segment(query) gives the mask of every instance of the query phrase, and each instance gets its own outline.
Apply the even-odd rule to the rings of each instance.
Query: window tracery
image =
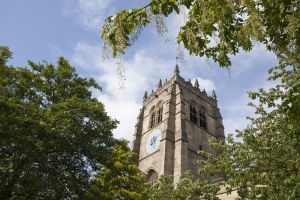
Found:
[[[163,109],[161,106],[158,110],[157,123],[163,122],[162,121],[162,115]]]
[[[153,128],[155,125],[155,113],[152,113],[150,119],[150,128]]]
[[[153,106],[150,110],[150,115],[149,128],[153,128],[155,125],[155,107]]]
[[[197,114],[196,105],[192,103],[190,105],[190,119],[193,123],[197,124],[198,119],[197,118]]]
[[[200,118],[200,127],[204,127],[202,128],[207,129],[207,122],[206,117],[205,110],[204,106],[201,106],[201,108],[199,112]]]
[[[149,124],[149,128],[153,128],[154,127],[160,123],[162,122],[163,114],[163,106],[161,102],[160,102],[155,106],[153,106],[150,110],[149,117],[150,115]]]

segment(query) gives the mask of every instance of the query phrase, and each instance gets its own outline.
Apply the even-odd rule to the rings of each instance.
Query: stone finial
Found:
[[[146,99],[148,96],[147,91],[145,91],[143,99]]]
[[[194,87],[199,88],[199,84],[197,79],[196,78],[194,85]]]
[[[162,80],[160,79],[157,86],[158,88],[162,87]]]
[[[154,92],[154,90],[152,88],[151,94],[155,93]]]
[[[216,90],[212,90],[212,97],[213,99],[217,99],[217,97],[215,91]]]
[[[204,88],[203,92],[206,96],[207,95],[206,90]]]
[[[167,83],[167,79],[165,79],[165,83]]]
[[[180,73],[178,64],[176,64],[174,72],[175,74],[179,74]]]

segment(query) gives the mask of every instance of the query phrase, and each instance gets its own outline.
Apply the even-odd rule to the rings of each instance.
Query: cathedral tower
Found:
[[[138,156],[138,165],[140,170],[147,173],[149,182],[156,180],[160,175],[164,174],[173,175],[175,184],[184,172],[188,170],[196,177],[207,179],[207,177],[199,177],[197,171],[200,167],[196,160],[205,159],[196,153],[201,150],[217,155],[217,152],[209,146],[208,140],[213,137],[219,140],[224,140],[224,129],[220,112],[217,103],[217,98],[214,90],[211,96],[208,96],[205,89],[201,90],[197,79],[193,86],[190,80],[186,81],[180,76],[178,66],[176,65],[173,77],[169,80],[163,83],[160,79],[154,92],[153,90],[149,95],[145,92],[142,109],[140,111],[135,129],[135,138],[133,142],[133,150]]]

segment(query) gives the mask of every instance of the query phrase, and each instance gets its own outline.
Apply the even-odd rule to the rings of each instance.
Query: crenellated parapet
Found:
[[[173,75],[170,80],[165,79],[164,83],[162,83],[161,78],[158,82],[156,89],[154,90],[148,95],[148,93],[146,90],[145,92],[143,104],[144,106],[146,105],[154,99],[158,97],[161,93],[165,91],[169,91],[173,84],[178,84],[181,86],[186,88],[198,96],[198,97],[210,102],[215,106],[217,106],[217,99],[215,90],[213,90],[211,96],[208,95],[204,87],[202,90],[199,83],[197,79],[195,81],[193,85],[190,79],[186,80],[182,77],[180,76],[179,71],[178,65],[177,64],[174,71],[174,75]]]
[[[168,90],[174,81],[173,82],[173,78],[172,78],[169,80],[166,79],[164,83],[162,84],[161,80],[159,81],[158,86],[156,89],[157,90],[152,90],[152,92],[148,95],[147,91],[145,92],[146,96],[144,95],[143,107],[144,106],[146,105],[154,99],[158,97],[162,92],[167,91],[168,91]]]

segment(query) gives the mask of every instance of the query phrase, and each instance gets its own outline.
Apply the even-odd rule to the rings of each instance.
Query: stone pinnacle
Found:
[[[146,99],[148,96],[147,92],[146,90],[143,98]]]
[[[199,88],[199,84],[197,79],[196,78],[194,85],[194,87]]]
[[[178,64],[176,64],[174,72],[175,74],[179,74],[180,73]]]

